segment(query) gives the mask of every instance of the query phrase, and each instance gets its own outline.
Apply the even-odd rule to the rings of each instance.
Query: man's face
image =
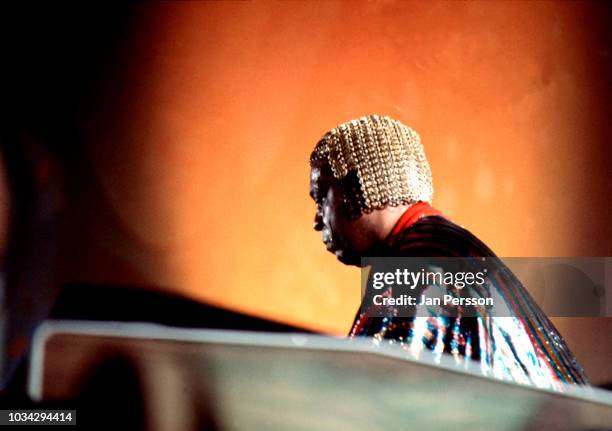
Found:
[[[311,170],[310,187],[310,194],[316,204],[316,211],[313,228],[317,231],[322,232],[323,241],[328,251],[336,255],[339,260],[345,264],[360,265],[360,258],[353,245],[353,223],[346,217],[342,203],[342,197],[341,192],[334,178],[314,165]]]

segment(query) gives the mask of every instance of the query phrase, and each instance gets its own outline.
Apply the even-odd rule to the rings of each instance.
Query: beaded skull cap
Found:
[[[326,133],[318,143],[310,158],[312,165],[323,162],[328,164],[335,178],[339,180],[344,178],[351,172],[355,173],[359,183],[359,190],[353,191],[362,195],[351,197],[357,201],[354,210],[360,213],[369,212],[389,206],[408,205],[421,201],[431,203],[433,192],[431,172],[419,135],[412,129],[398,121],[386,116],[370,115],[341,124]]]

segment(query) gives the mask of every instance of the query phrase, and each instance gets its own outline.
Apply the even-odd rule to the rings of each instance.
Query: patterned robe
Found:
[[[450,317],[427,310],[419,310],[418,317],[414,315],[399,317],[390,313],[384,316],[376,315],[369,307],[364,307],[358,312],[349,337],[367,336],[372,337],[375,344],[385,343],[398,344],[410,355],[417,358],[422,350],[431,350],[436,358],[445,353],[454,356],[458,363],[464,363],[467,358],[480,363],[480,370],[485,375],[540,387],[559,390],[563,387],[558,382],[581,384],[588,384],[583,370],[554,326],[538,306],[517,278],[494,254],[488,247],[468,231],[443,217],[426,203],[419,203],[404,213],[384,245],[371,252],[370,256],[416,257],[456,257],[473,258],[490,257],[489,264],[494,264],[492,281],[489,287],[502,301],[508,317],[500,317],[484,313],[467,317],[456,314]]]

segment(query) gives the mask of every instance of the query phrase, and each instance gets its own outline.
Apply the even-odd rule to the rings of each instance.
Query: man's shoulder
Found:
[[[388,244],[390,254],[401,256],[495,256],[492,250],[468,230],[441,216],[426,216],[394,236]]]

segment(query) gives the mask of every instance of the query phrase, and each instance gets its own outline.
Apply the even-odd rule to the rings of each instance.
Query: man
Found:
[[[396,120],[387,117],[372,115],[341,124],[324,135],[311,155],[311,196],[316,203],[315,230],[321,231],[326,248],[345,264],[362,266],[362,258],[377,256],[404,257],[449,257],[465,261],[487,257],[491,278],[478,289],[463,289],[462,294],[485,297],[496,296],[500,308],[507,311],[502,317],[485,307],[471,315],[463,308],[451,315],[433,307],[411,307],[408,314],[399,312],[397,307],[378,307],[372,305],[370,292],[366,292],[349,337],[371,336],[377,344],[385,340],[399,345],[416,357],[423,349],[439,354],[452,354],[458,362],[468,358],[479,362],[483,374],[527,384],[558,389],[562,387],[559,382],[586,384],[587,380],[582,369],[551,322],[538,307],[518,280],[487,246],[466,230],[448,220],[430,205],[433,194],[431,173],[419,136],[415,131]],[[456,286],[445,286],[443,294],[457,293]],[[381,296],[394,294],[390,288]]]

